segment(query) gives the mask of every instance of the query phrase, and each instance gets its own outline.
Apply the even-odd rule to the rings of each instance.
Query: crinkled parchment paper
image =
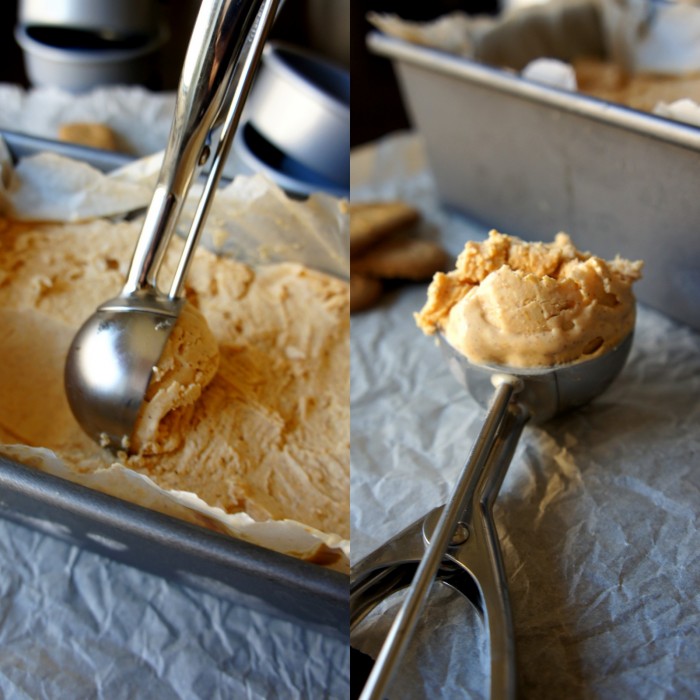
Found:
[[[692,2],[655,2],[651,0],[551,0],[545,2],[507,8],[497,17],[471,16],[459,11],[422,23],[404,20],[395,15],[369,13],[369,21],[384,33],[404,40],[449,52],[497,66],[505,66],[523,72],[524,77],[571,90],[568,81],[562,83],[560,71],[533,71],[528,65],[542,57],[568,61],[581,56],[607,57],[630,72],[643,72],[667,76],[688,76],[700,72],[700,9]],[[659,102],[654,110],[657,115],[697,125],[700,121],[700,106],[686,95],[671,103]]]
[[[261,176],[249,178],[241,176],[217,195],[203,238],[204,244],[227,254],[232,253],[252,264],[283,260],[299,261],[340,276],[347,275],[348,224],[344,202],[322,194],[314,195],[304,202],[289,199],[278,187]],[[152,156],[106,176],[90,166],[58,155],[40,154],[26,158],[14,169],[0,149],[0,166],[2,173],[0,204],[5,212],[19,220],[71,221],[128,213],[147,204],[151,196],[154,173],[159,169],[159,156]],[[329,550],[343,553],[337,567],[344,568],[349,554],[349,542],[332,533],[325,533],[292,520],[257,522],[244,513],[231,514],[210,506],[195,494],[165,490],[143,475],[139,475],[119,464],[87,475],[76,475],[50,451],[21,446],[3,446],[3,452],[21,462],[91,487],[235,536],[274,550],[322,563],[338,559]],[[197,201],[189,201],[182,221],[187,221],[187,212],[193,212]]]
[[[700,334],[640,305],[633,349],[625,369],[610,389],[587,407],[543,425],[526,427],[496,503],[495,518],[503,550],[513,610],[517,656],[518,697],[535,699],[588,698],[700,698],[700,403]],[[447,498],[481,425],[484,413],[450,374],[437,347],[416,328],[411,314],[424,304],[426,287],[418,286],[399,289],[374,310],[353,316],[351,388],[352,564]],[[488,653],[483,625],[471,607],[455,594],[442,590],[428,607],[417,639],[401,669],[392,698],[487,697]],[[441,228],[444,245],[456,256],[467,239],[485,237],[487,228],[440,210],[418,139],[400,134],[359,152],[353,164],[353,198],[400,197],[419,205],[427,218]],[[391,618],[385,614],[359,638],[359,649],[376,655]],[[556,231],[542,231],[542,239],[551,239]]]
[[[202,237],[202,245],[217,253],[228,255],[252,265],[280,262],[298,262],[334,275],[345,277],[349,276],[347,211],[344,200],[319,192],[301,201],[289,198],[280,188],[262,175],[240,176],[219,190],[211,208]],[[51,153],[41,153],[24,158],[14,167],[5,143],[0,140],[0,211],[19,221],[77,221],[100,217],[115,217],[136,212],[149,204],[163,157],[161,152],[145,157],[107,174],[102,173],[89,164]],[[178,232],[186,236],[202,190],[201,185],[193,185],[178,225]]]
[[[114,86],[97,88],[87,93],[77,95],[52,87],[39,87],[28,90],[16,85],[2,84],[0,88],[0,128],[29,134],[53,140],[57,139],[60,125],[73,122],[95,122],[104,124],[114,132],[120,151],[137,156],[145,156],[161,150],[165,147],[170,128],[175,102],[175,93],[153,92],[138,86]]]
[[[368,20],[384,33],[412,42],[472,58],[519,69],[535,58],[544,55],[566,59],[582,55],[607,56],[633,70],[673,75],[700,70],[700,10],[692,3],[654,2],[650,0],[550,0],[505,9],[497,16],[471,16],[459,10],[428,22],[413,22],[396,15],[369,12]]]

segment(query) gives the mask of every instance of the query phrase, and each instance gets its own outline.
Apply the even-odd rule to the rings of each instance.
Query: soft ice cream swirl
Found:
[[[428,291],[428,300],[416,318],[419,327],[429,335],[440,330],[449,343],[473,362],[480,364],[496,364],[517,367],[535,367],[569,363],[595,357],[618,345],[633,330],[635,319],[635,302],[631,286],[641,275],[642,263],[616,258],[610,262],[577,250],[568,235],[559,232],[551,244],[526,242],[493,230],[484,243],[468,242],[459,257],[454,272],[436,274]]]

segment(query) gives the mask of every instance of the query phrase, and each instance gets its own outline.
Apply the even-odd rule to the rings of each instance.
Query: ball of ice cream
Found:
[[[440,331],[451,345],[474,363],[526,367],[552,366],[593,358],[618,345],[633,330],[635,319],[635,302],[631,286],[641,275],[642,261],[633,262],[617,257],[610,262],[577,250],[568,235],[559,232],[552,243],[528,243],[493,230],[484,243],[468,242],[459,257],[454,272],[436,274],[428,290],[428,300],[416,318],[418,326],[428,335]]]
[[[160,360],[154,370],[130,443],[131,451],[144,455],[170,452],[178,448],[185,438],[187,425],[192,415],[195,403],[216,374],[219,364],[219,346],[202,314],[186,301],[169,337]]]

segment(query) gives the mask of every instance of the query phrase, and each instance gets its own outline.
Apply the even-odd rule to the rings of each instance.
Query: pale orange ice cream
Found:
[[[218,344],[202,314],[190,302],[185,302],[154,370],[130,440],[130,451],[142,454],[156,454],[173,451],[181,445],[187,433],[187,426],[191,420],[194,409],[203,391],[215,376],[219,366],[220,357]]]
[[[629,74],[620,66],[614,63],[591,58],[579,58],[573,62],[579,91],[596,98],[625,105],[641,111],[654,112],[659,103],[671,103],[683,98],[691,99],[700,105],[700,74],[696,72],[677,75],[646,73]]]
[[[185,309],[157,371],[132,445],[135,455],[120,455],[123,464],[151,479],[162,488],[195,493],[208,504],[229,513],[247,513],[255,520],[296,521],[325,533],[349,537],[349,283],[292,262],[253,267],[198,249],[188,276]],[[0,443],[47,447],[78,473],[92,473],[115,462],[114,455],[93,443],[81,430],[70,411],[63,387],[63,367],[67,350],[78,327],[104,300],[114,297],[122,287],[139,228],[137,223],[97,221],[79,224],[22,224],[0,219],[0,322],[3,332],[0,355]],[[163,271],[164,279],[172,278],[179,254],[179,240],[168,252]]]
[[[436,273],[428,291],[428,300],[416,318],[418,326],[428,335],[439,331],[451,345],[474,363],[524,367],[541,367],[593,358],[617,346],[633,330],[635,319],[635,302],[631,285],[641,277],[642,263],[617,258],[608,261],[577,250],[568,235],[559,232],[552,243],[529,243],[492,230],[484,243],[468,242],[457,260],[456,269],[448,273]]]

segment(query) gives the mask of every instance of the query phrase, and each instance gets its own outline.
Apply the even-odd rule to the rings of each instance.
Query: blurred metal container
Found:
[[[392,59],[412,122],[423,136],[439,195],[444,203],[502,231],[531,239],[550,240],[557,231],[568,231],[578,246],[589,249],[602,257],[621,256],[645,260],[644,279],[634,288],[640,300],[695,328],[700,328],[700,201],[697,193],[700,168],[700,129],[610,103],[526,81],[515,74],[465,59],[374,33],[367,38],[371,51]]]
[[[275,183],[292,197],[305,198],[316,192],[323,192],[338,197],[349,197],[349,188],[326,178],[278,149],[261,135],[249,121],[241,124],[234,139],[230,166],[225,173],[233,177],[238,174],[247,174],[262,173]]]
[[[158,35],[132,47],[108,48],[92,48],[54,46],[34,38],[30,29],[19,25],[15,30],[15,37],[23,52],[27,77],[34,86],[53,86],[72,92],[84,92],[100,85],[119,84],[133,84],[148,83],[154,76],[156,69],[154,63],[155,55],[164,41],[164,35]]]
[[[320,176],[334,183],[340,188],[347,188],[349,183],[350,113],[350,77],[347,71],[311,52],[286,44],[271,42],[265,49],[262,62],[246,106],[246,118],[264,138],[281,151]]]
[[[157,5],[154,0],[122,0],[115,2],[108,0],[20,0],[15,38],[23,52],[27,76],[32,84],[40,86],[53,86],[74,92],[86,91],[100,85],[114,84],[151,83],[157,74],[157,53],[168,36],[165,24],[160,22]]]
[[[20,0],[18,10],[18,23],[23,26],[50,26],[89,30],[107,33],[114,37],[137,35],[152,36],[158,32],[158,16],[156,3],[150,0]]]

